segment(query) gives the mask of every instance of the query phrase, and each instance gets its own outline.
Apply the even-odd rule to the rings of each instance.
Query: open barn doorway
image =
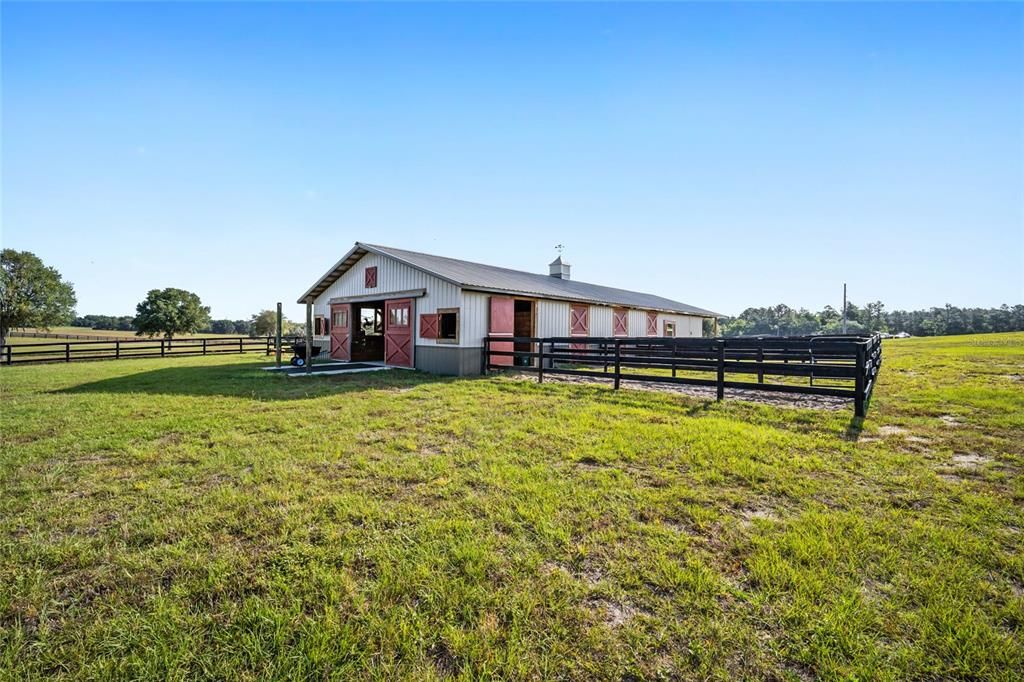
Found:
[[[384,337],[384,301],[353,303],[354,316],[354,322],[351,340],[351,361],[376,362],[383,362],[385,358]]]
[[[535,302],[531,300],[517,299],[514,302],[514,316],[513,337],[535,337]],[[533,351],[533,344],[526,342],[515,342],[514,351],[529,352]],[[536,364],[533,358],[525,357],[515,357],[515,364],[521,366],[532,366]]]

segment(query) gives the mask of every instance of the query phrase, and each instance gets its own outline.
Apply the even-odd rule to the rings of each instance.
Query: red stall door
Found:
[[[385,300],[385,364],[407,367],[413,367],[412,308],[412,299]]]
[[[331,306],[330,345],[330,354],[332,358],[344,361],[350,361],[350,328],[351,304],[337,304]]]
[[[572,305],[570,309],[570,336],[579,336],[586,337],[589,333],[589,306],[585,305]],[[587,348],[586,344],[571,344],[571,350],[583,350]]]
[[[490,301],[490,311],[489,336],[496,337],[507,337],[511,339],[514,335],[514,298],[491,296]],[[513,341],[490,342],[490,351],[509,352],[513,351]],[[509,355],[493,356],[489,358],[490,365],[509,366],[513,365],[513,356]]]

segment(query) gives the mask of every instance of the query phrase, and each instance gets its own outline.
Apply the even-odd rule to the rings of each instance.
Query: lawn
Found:
[[[0,478],[0,677],[88,679],[445,679],[965,678],[1018,679],[1024,676],[1024,333],[885,342],[885,363],[865,422],[846,411],[818,411],[591,386],[531,383],[507,378],[443,379],[406,371],[309,378],[269,376],[255,355],[2,367]]]

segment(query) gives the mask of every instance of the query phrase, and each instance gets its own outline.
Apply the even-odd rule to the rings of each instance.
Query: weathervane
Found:
[[[564,251],[564,245],[560,243],[561,244],[558,244],[554,247],[560,256],[561,256],[563,251]]]

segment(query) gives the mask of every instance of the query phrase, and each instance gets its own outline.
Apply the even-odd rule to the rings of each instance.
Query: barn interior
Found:
[[[385,358],[384,333],[384,301],[373,301],[354,304],[354,321],[351,338],[351,361],[372,361],[383,362]]]

